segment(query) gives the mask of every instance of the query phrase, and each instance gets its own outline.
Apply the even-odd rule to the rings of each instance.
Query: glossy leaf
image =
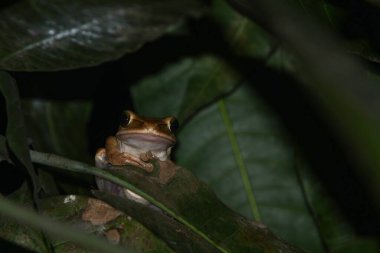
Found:
[[[24,71],[61,70],[95,65],[118,58],[127,52],[135,51],[148,41],[154,40],[174,27],[187,15],[194,15],[199,14],[203,6],[202,1],[194,0],[179,1],[167,0],[162,1],[142,0],[110,0],[106,1],[96,0],[67,1],[57,0],[41,0],[29,1],[23,0],[0,11],[0,68],[10,70]]]

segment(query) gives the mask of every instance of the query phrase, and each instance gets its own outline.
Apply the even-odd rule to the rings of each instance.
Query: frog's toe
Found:
[[[143,153],[140,155],[140,159],[145,162],[147,162],[154,159],[155,158],[152,152],[150,151],[145,152],[147,153]]]

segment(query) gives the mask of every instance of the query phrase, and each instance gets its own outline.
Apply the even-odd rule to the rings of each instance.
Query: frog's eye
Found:
[[[131,120],[131,118],[129,112],[127,112],[127,111],[123,113],[120,120],[120,126],[123,127],[127,127],[129,124]]]
[[[169,128],[171,132],[176,132],[174,131],[178,130],[179,126],[179,123],[177,119],[173,117],[170,121],[169,124]]]

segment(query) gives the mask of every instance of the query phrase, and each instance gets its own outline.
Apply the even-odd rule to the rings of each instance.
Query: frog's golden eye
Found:
[[[120,120],[120,126],[122,127],[126,127],[130,124],[131,120],[131,117],[129,112],[127,111],[123,112],[123,113]]]
[[[172,118],[169,123],[169,128],[171,132],[173,132],[177,131],[179,127],[179,123],[177,119],[173,117]]]

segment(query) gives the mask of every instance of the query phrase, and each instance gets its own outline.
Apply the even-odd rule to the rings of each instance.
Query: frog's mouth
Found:
[[[172,146],[174,146],[175,142],[175,140],[168,138],[169,137],[154,134],[140,133],[125,133],[117,135],[117,138],[125,145],[127,145],[135,148],[154,151],[155,150],[165,150]]]

